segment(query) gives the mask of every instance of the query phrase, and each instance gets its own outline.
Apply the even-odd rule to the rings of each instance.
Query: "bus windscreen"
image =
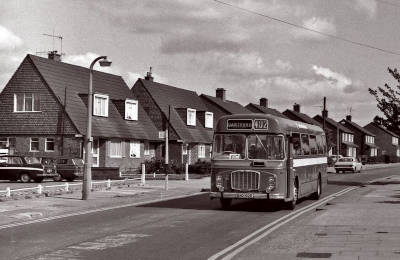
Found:
[[[276,160],[284,160],[284,149],[283,140],[282,136],[275,136],[263,134],[252,134],[248,136],[248,144],[249,148],[248,153],[248,158],[251,159]]]
[[[242,134],[216,134],[214,141],[214,146],[213,159],[245,159],[246,136]]]

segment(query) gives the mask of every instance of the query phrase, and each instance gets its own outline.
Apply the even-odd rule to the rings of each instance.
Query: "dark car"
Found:
[[[58,181],[65,179],[72,182],[75,179],[79,177],[83,176],[83,171],[84,163],[82,159],[78,158],[58,158],[56,161],[56,170],[58,174]]]
[[[36,182],[40,182],[46,177],[52,177],[56,175],[53,173],[46,173],[43,166],[38,158],[34,157],[29,157],[13,155],[0,155],[0,179],[7,180],[15,181],[19,180],[25,183],[33,180]]]

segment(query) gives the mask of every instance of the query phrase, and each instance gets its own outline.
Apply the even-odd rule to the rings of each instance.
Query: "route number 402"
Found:
[[[254,119],[254,129],[260,129],[264,130],[268,129],[268,120],[264,119]]]

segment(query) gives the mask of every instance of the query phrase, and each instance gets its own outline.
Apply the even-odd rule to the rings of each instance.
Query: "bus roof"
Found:
[[[325,134],[322,128],[318,126],[283,118],[268,114],[250,113],[252,114],[239,114],[223,116],[219,119],[216,128],[216,133],[227,132],[231,133],[234,132],[264,132],[282,134],[290,134],[294,132],[298,133],[317,134]],[[254,126],[257,124],[259,126]]]

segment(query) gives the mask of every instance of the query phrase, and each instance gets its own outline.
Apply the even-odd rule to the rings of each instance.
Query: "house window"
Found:
[[[400,148],[398,148],[396,152],[396,156],[399,157],[400,157]]]
[[[205,145],[203,144],[199,144],[198,147],[198,158],[205,158]]]
[[[106,95],[98,94],[94,94],[93,111],[93,115],[98,116],[108,117],[108,105],[109,97]]]
[[[14,112],[35,112],[40,111],[40,102],[39,95],[37,94],[17,93],[19,94],[14,94]]]
[[[205,127],[208,128],[213,128],[213,113],[211,112],[205,112]]]
[[[370,151],[370,156],[373,157],[377,156],[377,148],[371,148]]]
[[[123,154],[123,142],[122,142],[118,140],[111,140],[110,142],[109,149],[109,153],[111,158],[122,158]]]
[[[372,136],[366,135],[365,137],[366,143],[369,143],[374,144],[374,137]]]
[[[149,142],[145,142],[144,145],[144,155],[146,156],[150,155],[150,146]]]
[[[0,138],[0,149],[8,149],[9,145],[9,139],[7,138]]]
[[[39,138],[30,138],[30,152],[35,152],[39,151]]]
[[[187,155],[188,149],[188,145],[186,144],[182,144],[182,155]]]
[[[129,100],[128,98],[125,102],[125,119],[128,120],[138,120],[138,101],[134,100]]]
[[[396,137],[392,137],[392,144],[394,145],[398,145],[398,138]]]
[[[46,138],[45,141],[45,151],[48,152],[54,152],[55,148],[55,139],[53,138]]]
[[[139,158],[141,157],[140,150],[140,142],[137,142],[133,141],[131,142],[130,143],[130,157],[133,158]]]
[[[196,111],[195,109],[187,108],[187,125],[194,126],[196,126]]]

